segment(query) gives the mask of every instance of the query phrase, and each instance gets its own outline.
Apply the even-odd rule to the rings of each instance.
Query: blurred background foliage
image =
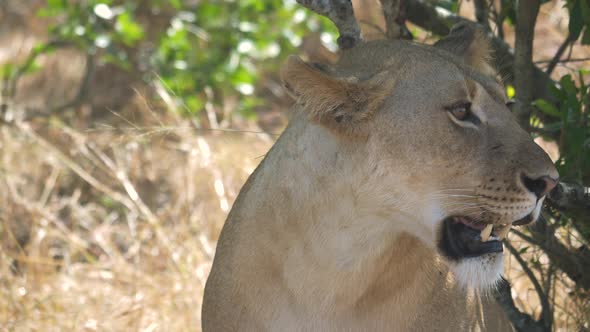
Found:
[[[159,0],[136,1],[132,0],[86,0],[82,1],[50,0],[38,10],[38,16],[51,18],[53,23],[49,27],[49,42],[36,45],[33,55],[40,55],[53,51],[56,45],[72,45],[94,57],[93,61],[112,64],[141,76],[144,81],[163,85],[174,98],[174,110],[186,115],[200,113],[208,102],[219,106],[227,99],[235,96],[241,99],[234,111],[244,116],[254,116],[253,107],[261,103],[254,93],[257,82],[264,72],[275,71],[286,55],[294,52],[301,43],[302,36],[314,31],[324,31],[324,38],[330,40],[335,31],[329,21],[316,15],[312,15],[292,1],[216,0],[205,1],[175,0],[171,1]],[[11,71],[11,63],[4,66],[3,75],[13,80],[16,74],[26,74],[38,67],[33,59],[23,65],[28,67]]]
[[[136,281],[144,300],[137,300],[137,293],[106,277],[99,285],[112,298],[139,302],[150,315],[129,318],[138,329],[158,325],[178,331],[177,314],[198,326],[199,297],[221,224],[243,181],[286,123],[286,111],[292,102],[282,91],[277,74],[280,65],[288,54],[303,54],[309,61],[330,62],[338,57],[335,41],[339,34],[331,22],[290,0],[0,0],[0,181],[8,190],[0,190],[0,256],[5,258],[5,287],[0,289],[0,325],[42,330],[52,322],[38,317],[55,317],[54,324],[81,324],[91,329],[121,330],[111,306],[74,305],[61,298],[63,284],[78,300],[90,295],[87,274],[112,272]],[[533,63],[536,77],[526,87],[518,87],[513,77],[521,70],[514,63],[515,30],[522,15],[533,12],[511,0],[407,0],[406,26],[416,42],[433,43],[455,23],[466,18],[480,23],[494,39],[496,63],[507,86],[507,96],[519,101],[524,89],[532,89],[533,98],[525,102],[523,125],[555,161],[563,181],[573,190],[549,201],[540,221],[533,226],[511,232],[507,276],[512,281],[515,305],[537,323],[530,325],[545,331],[589,330],[590,317],[590,57],[590,3],[586,0],[543,0],[535,29]],[[366,39],[385,38],[384,18],[378,1],[354,0],[355,11]],[[131,269],[113,258],[120,252],[135,259]],[[67,307],[82,307],[80,315],[58,319]],[[229,131],[263,136],[239,136],[239,142],[217,134]],[[176,304],[178,290],[192,292],[190,297]],[[150,254],[130,250],[146,244]],[[50,271],[37,267],[48,263],[58,267]],[[162,278],[156,288],[150,278],[155,275]],[[164,294],[158,293],[159,285],[171,286]],[[96,311],[108,319],[96,321]],[[172,237],[160,236],[162,228]],[[132,227],[145,227],[144,234]]]

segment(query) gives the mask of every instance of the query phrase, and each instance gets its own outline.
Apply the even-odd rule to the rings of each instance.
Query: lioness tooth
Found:
[[[511,228],[511,226],[509,225],[505,225],[496,232],[497,237],[501,240],[502,240],[506,237],[509,232]]]
[[[486,242],[489,238],[491,234],[493,227],[493,225],[492,224],[488,224],[481,232],[481,236],[482,242]]]

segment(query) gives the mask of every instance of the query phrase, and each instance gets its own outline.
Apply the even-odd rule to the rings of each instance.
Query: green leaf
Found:
[[[11,63],[7,63],[0,66],[0,76],[4,78],[11,78],[14,74],[16,71],[16,67]]]
[[[194,95],[187,97],[185,100],[186,105],[188,109],[187,111],[190,113],[196,114],[197,113],[203,109],[205,105],[205,101],[197,96],[198,95]]]
[[[124,43],[129,46],[133,45],[138,41],[143,38],[144,34],[143,28],[138,23],[134,21],[130,13],[128,12],[122,12],[117,18],[115,26],[116,30]]]
[[[182,1],[180,0],[170,0],[170,4],[172,5],[174,9],[178,10],[182,8]]]
[[[514,7],[515,1],[507,0],[502,0],[502,8],[501,17],[505,17],[505,21],[510,25],[515,25],[517,18],[516,11]]]
[[[581,10],[584,21],[587,24],[585,25],[589,25],[590,23],[590,2],[585,1],[581,1]]]
[[[568,4],[569,13],[570,15],[570,19],[568,27],[570,35],[576,41],[579,37],[584,25],[583,15],[581,7],[581,0],[575,0],[572,4]]]
[[[586,27],[584,31],[583,38],[582,36],[581,43],[584,45],[590,45],[590,28]]]
[[[577,88],[576,88],[574,80],[572,78],[570,74],[563,76],[560,80],[560,84],[563,91],[564,91],[569,95],[576,95],[577,93]]]
[[[47,4],[49,8],[54,9],[64,9],[66,5],[65,1],[63,0],[47,0]]]
[[[107,52],[100,57],[100,60],[104,63],[108,64],[112,64],[122,69],[127,70],[131,70],[129,62],[124,59],[118,55]]]
[[[31,74],[36,72],[41,69],[41,67],[38,63],[34,61],[24,70],[23,74]]]
[[[539,109],[539,110],[548,115],[556,117],[561,117],[561,114],[559,110],[553,105],[545,100],[541,99],[538,99],[533,102],[533,105]]]
[[[544,124],[544,127],[545,131],[552,132],[557,132],[561,130],[563,126],[563,122],[562,121],[558,121],[558,122],[548,124]]]

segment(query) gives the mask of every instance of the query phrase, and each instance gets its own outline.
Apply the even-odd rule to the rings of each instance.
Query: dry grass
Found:
[[[109,129],[79,132],[61,123],[39,126],[25,124],[0,127],[0,331],[194,331],[200,327],[200,302],[218,234],[226,215],[242,184],[273,142],[268,136],[244,133],[213,133],[199,136],[187,123],[175,120],[171,127],[161,124],[153,128]]]

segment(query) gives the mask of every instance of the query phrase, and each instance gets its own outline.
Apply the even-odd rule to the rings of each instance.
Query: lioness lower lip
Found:
[[[493,227],[493,225],[492,224],[488,224],[481,232],[481,234],[480,234],[482,242],[486,242],[489,238],[491,234]]]

